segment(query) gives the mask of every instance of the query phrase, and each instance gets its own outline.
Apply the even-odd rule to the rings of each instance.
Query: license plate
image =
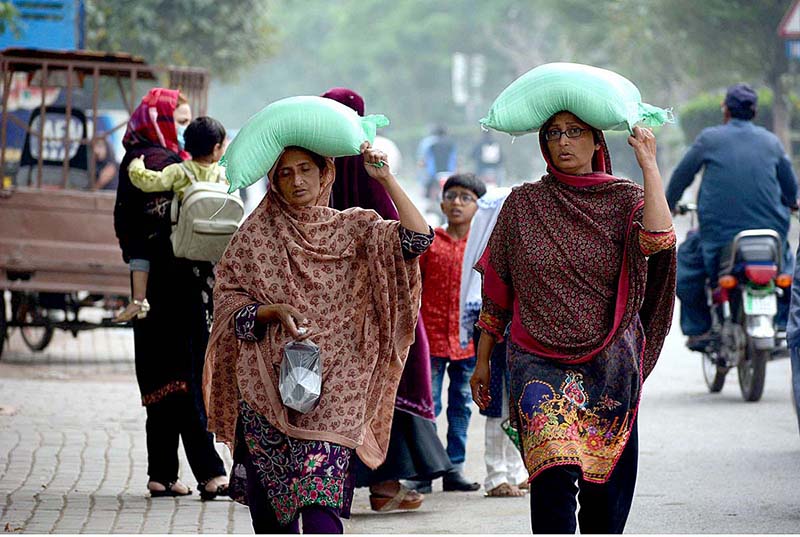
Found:
[[[775,315],[777,312],[777,300],[775,294],[761,295],[755,295],[745,292],[744,297],[744,312],[748,315]]]

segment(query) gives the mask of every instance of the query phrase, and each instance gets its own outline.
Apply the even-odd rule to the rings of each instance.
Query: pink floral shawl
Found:
[[[368,467],[377,467],[385,459],[392,422],[394,399],[409,347],[413,341],[420,299],[420,277],[417,259],[406,261],[401,252],[398,221],[385,221],[374,211],[355,208],[341,212],[327,207],[335,174],[332,159],[328,161],[317,206],[294,209],[271,187],[263,201],[236,233],[216,269],[215,321],[207,351],[203,385],[209,428],[221,441],[233,443],[240,398],[244,400],[283,433],[293,438],[328,441],[353,448]],[[300,414],[283,406],[278,389],[279,369],[283,347],[291,339],[278,322],[270,324],[265,337],[257,343],[238,340],[234,332],[234,314],[243,307],[256,302],[263,304],[287,303],[299,309],[309,320],[315,335],[311,338],[321,349],[323,364],[323,388],[318,405],[307,414]]]

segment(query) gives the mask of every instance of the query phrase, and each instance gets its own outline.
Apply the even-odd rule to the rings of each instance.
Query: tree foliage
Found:
[[[617,18],[619,31],[612,41],[613,56],[629,62],[638,77],[649,85],[657,83],[672,97],[684,101],[701,91],[716,90],[740,81],[769,88],[775,97],[768,124],[788,145],[791,110],[788,105],[789,61],[786,56],[784,41],[777,34],[777,28],[792,0],[706,0],[699,2],[692,0],[609,0],[613,12]],[[637,63],[637,57],[646,61]]]
[[[263,61],[272,51],[274,44],[272,37],[274,32],[270,22],[271,10],[268,0],[243,0],[232,3],[213,0],[86,0],[88,48],[106,51],[132,53],[142,56],[151,63],[202,66],[212,70],[214,76],[229,76],[240,72],[254,62]]]
[[[369,111],[385,113],[394,121],[388,133],[408,155],[433,123],[445,123],[459,140],[463,155],[478,135],[477,118],[452,100],[451,82],[453,53],[482,54],[486,60],[486,77],[477,99],[478,117],[487,111],[493,99],[515,78],[536,65],[554,60],[587,63],[615,70],[638,84],[645,102],[677,109],[701,92],[722,92],[726,86],[742,81],[770,89],[777,98],[773,116],[785,122],[789,110],[781,110],[791,78],[777,26],[792,0],[526,0],[438,0],[306,0],[300,3],[289,0],[274,0],[271,22],[276,29],[276,55],[256,65],[235,84],[216,83],[212,96],[212,109],[234,128],[270,101],[290,95],[320,93],[333,86],[349,86],[364,95]],[[512,147],[508,138],[500,136],[518,176],[529,177],[534,163],[541,161],[534,138],[524,137]],[[679,129],[667,128],[662,136],[682,144]]]
[[[16,32],[18,31],[17,20],[19,13],[12,3],[7,1],[0,2],[0,34],[4,34],[7,31]]]

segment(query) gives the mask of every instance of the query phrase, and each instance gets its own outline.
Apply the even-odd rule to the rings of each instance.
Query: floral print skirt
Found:
[[[354,477],[350,470],[351,460],[355,455],[353,450],[334,443],[291,438],[278,430],[244,401],[241,401],[231,485],[231,496],[238,502],[247,504],[245,458],[252,465],[279,523],[285,525],[293,521],[303,507],[315,505],[335,509],[343,518],[349,518],[354,490]]]
[[[628,328],[591,361],[581,364],[563,364],[530,354],[511,341],[508,345],[508,362],[511,380],[510,425],[505,429],[517,444],[532,480],[543,470],[558,465],[578,465],[586,481],[603,483],[607,481],[629,438],[639,405],[641,386],[641,359],[645,344],[642,326],[637,316]]]

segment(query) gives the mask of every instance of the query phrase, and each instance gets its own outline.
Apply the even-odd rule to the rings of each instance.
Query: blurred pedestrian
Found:
[[[577,505],[581,533],[622,533],[632,502],[638,464],[637,415],[642,383],[653,369],[672,320],[675,286],[675,234],[656,162],[656,139],[649,130],[636,127],[629,139],[644,175],[644,187],[614,176],[603,133],[569,112],[558,112],[540,129],[539,142],[549,173],[539,181],[515,188],[504,202],[487,247],[478,264],[483,276],[482,307],[478,323],[481,333],[477,351],[478,361],[471,382],[474,401],[484,410],[490,405],[491,358],[496,342],[504,341],[508,324],[507,356],[511,383],[510,420],[530,476],[531,525],[534,533],[575,533]]]
[[[473,173],[452,175],[445,183],[441,208],[448,221],[447,227],[435,229],[436,239],[431,247],[420,259],[423,286],[421,316],[424,322],[430,347],[433,398],[436,416],[442,412],[442,392],[445,376],[449,377],[447,409],[447,454],[454,467],[443,476],[443,490],[448,491],[474,491],[480,488],[479,483],[469,482],[463,475],[466,452],[467,433],[471,414],[471,406],[469,380],[475,366],[474,350],[472,344],[463,349],[459,343],[459,301],[462,262],[472,219],[477,209],[477,199],[485,193],[485,186]],[[417,489],[423,492],[430,489],[430,481],[417,483]]]
[[[342,533],[341,517],[349,517],[354,485],[353,464],[356,455],[370,468],[377,468],[386,458],[393,418],[395,396],[416,323],[420,284],[417,256],[429,246],[434,236],[424,219],[400,187],[385,161],[386,155],[365,143],[362,149],[367,173],[387,191],[398,212],[400,222],[383,220],[375,211],[354,208],[341,212],[329,207],[335,172],[333,161],[299,147],[287,147],[269,173],[268,195],[237,231],[218,266],[215,299],[217,316],[208,350],[204,387],[210,428],[222,440],[234,444],[233,497],[248,506],[256,533],[298,533],[301,514],[304,533]],[[322,363],[322,391],[315,407],[303,415],[284,406],[279,391],[279,366],[285,343],[309,338],[320,348]]]
[[[506,345],[504,341],[496,344],[490,360],[491,369],[489,392],[492,400],[487,407],[479,412],[486,417],[485,427],[484,458],[487,474],[484,484],[487,497],[522,497],[528,488],[528,475],[518,449],[503,429],[503,425],[509,418],[508,406],[510,389],[509,374],[506,358]],[[511,192],[510,188],[497,188],[489,191],[477,201],[478,209],[472,222],[462,265],[460,304],[460,342],[463,348],[473,343],[477,349],[480,331],[475,328],[481,308],[481,278],[479,273],[473,269],[485,249],[504,201]]]
[[[210,499],[227,493],[227,479],[223,463],[215,449],[212,435],[206,431],[207,420],[202,399],[202,374],[211,318],[210,292],[213,281],[212,264],[175,258],[170,239],[171,227],[169,211],[172,192],[145,193],[132,185],[127,168],[134,158],[142,157],[150,170],[161,170],[188,157],[180,142],[182,131],[191,119],[191,110],[185,96],[174,90],[155,88],[147,94],[132,115],[123,140],[126,152],[121,165],[114,216],[115,228],[125,262],[131,263],[130,270],[148,272],[145,296],[133,300],[153,307],[148,317],[133,319],[136,374],[143,404],[147,413],[146,427],[149,477],[148,489],[152,497],[189,495],[191,490],[178,480],[179,463],[177,449],[181,438],[202,499]]]
[[[792,395],[793,395],[795,411],[798,423],[798,428],[800,431],[800,247],[799,245],[796,257],[792,287],[791,288],[791,300],[787,328],[787,344],[790,350]]]
[[[473,149],[472,153],[472,157],[475,162],[476,169],[476,173],[486,184],[499,186],[503,184],[504,176],[503,159],[503,155],[501,147],[498,141],[494,139],[491,131],[482,131],[480,139]]]
[[[410,349],[398,389],[386,462],[373,471],[357,460],[356,487],[369,486],[371,508],[378,511],[417,509],[421,506],[424,496],[403,486],[399,480],[430,480],[442,476],[451,466],[447,453],[437,435],[431,388],[431,372],[427,337],[420,319],[415,330],[415,340]],[[393,202],[383,186],[369,176],[364,166],[363,156],[335,158],[336,178],[332,190],[331,205],[334,209],[343,210],[355,207],[374,210],[385,220],[397,220],[399,216]],[[363,98],[354,91],[344,88],[334,88],[322,95],[348,106],[363,117],[365,110]]]
[[[457,169],[457,147],[454,141],[448,136],[446,126],[438,125],[432,130],[432,135],[424,145],[420,158],[419,165],[424,171],[425,182],[423,186],[424,195],[429,199],[433,200],[438,198],[441,186],[439,182],[439,177],[448,176],[455,173]]]

